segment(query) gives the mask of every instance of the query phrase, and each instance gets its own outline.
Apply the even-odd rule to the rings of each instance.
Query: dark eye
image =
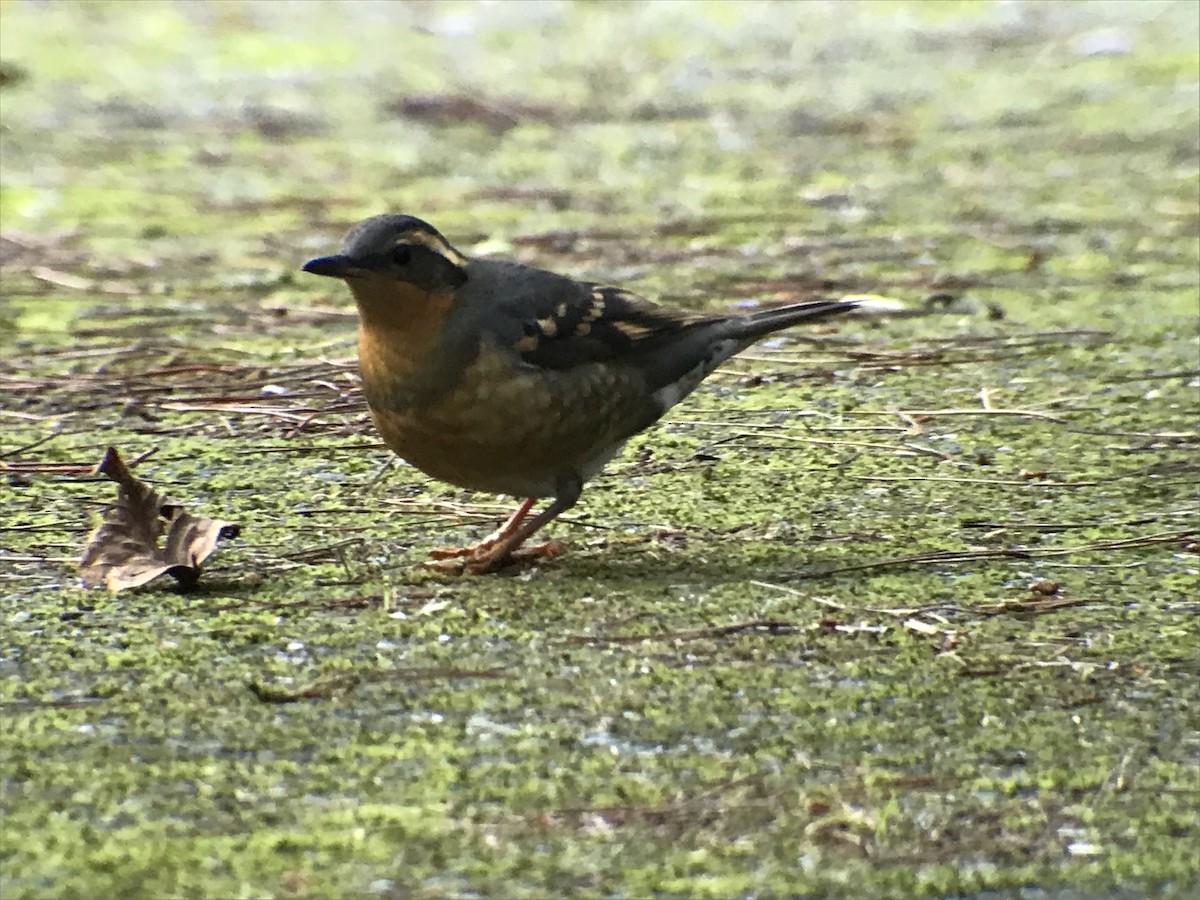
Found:
[[[400,244],[395,246],[392,250],[391,255],[393,263],[399,266],[405,265],[410,261],[411,255],[411,248],[407,245]]]

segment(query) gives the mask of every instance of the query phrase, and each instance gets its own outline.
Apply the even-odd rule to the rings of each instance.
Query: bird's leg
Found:
[[[524,501],[511,517],[495,532],[471,548],[434,551],[431,555],[440,560],[447,561],[454,557],[465,558],[460,562],[447,565],[430,564],[438,568],[459,573],[479,574],[496,571],[510,561],[519,549],[521,557],[544,557],[557,555],[566,546],[560,541],[551,541],[532,547],[523,547],[525,541],[548,523],[576,504],[582,491],[582,482],[576,478],[562,479],[557,486],[557,493],[550,505],[530,519],[526,518],[536,502],[536,497]]]
[[[526,540],[552,520],[573,506],[579,498],[580,487],[576,486],[571,490],[555,498],[549,506],[518,528],[512,528],[507,536],[493,545],[476,551],[464,564],[464,573],[481,574],[494,571],[505,565]],[[559,554],[565,545],[560,541],[549,541],[535,547],[525,548],[525,553],[536,556],[553,556]],[[527,502],[532,505],[532,500]]]
[[[536,503],[536,498],[529,498],[523,502],[503,524],[489,535],[474,545],[460,548],[456,547],[436,548],[430,551],[429,556],[435,559],[446,559],[465,556],[473,556],[486,552],[496,545],[503,541],[516,531]]]

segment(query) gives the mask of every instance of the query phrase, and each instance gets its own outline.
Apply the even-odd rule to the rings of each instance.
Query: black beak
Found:
[[[310,260],[303,265],[303,271],[311,274],[339,278],[347,278],[363,274],[364,270],[350,257],[339,254]]]

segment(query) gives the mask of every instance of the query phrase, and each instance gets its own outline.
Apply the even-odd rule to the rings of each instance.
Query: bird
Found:
[[[514,496],[522,501],[510,518],[491,534],[472,546],[432,551],[464,573],[490,573],[505,567],[535,533],[579,502],[583,487],[631,438],[654,423],[726,360],[775,330],[850,314],[888,314],[903,307],[895,300],[869,296],[793,303],[746,313],[715,314],[667,308],[618,287],[583,281],[517,262],[468,256],[455,248],[430,224],[411,215],[382,213],[352,225],[335,254],[307,260],[302,271],[345,281],[358,308],[358,366],[370,415],[385,444],[402,459],[433,478],[470,490]],[[565,545],[552,541],[521,552],[553,556]],[[533,514],[539,500],[550,502]]]

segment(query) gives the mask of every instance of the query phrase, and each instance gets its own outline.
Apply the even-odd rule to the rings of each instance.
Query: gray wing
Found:
[[[469,304],[480,311],[488,328],[503,343],[510,345],[527,364],[541,368],[563,370],[596,362],[614,362],[642,370],[652,391],[693,367],[706,346],[729,319],[664,308],[630,292],[615,287],[579,282],[547,271],[509,263],[472,261],[472,268],[486,266],[476,279],[477,284],[504,284],[504,294]]]

